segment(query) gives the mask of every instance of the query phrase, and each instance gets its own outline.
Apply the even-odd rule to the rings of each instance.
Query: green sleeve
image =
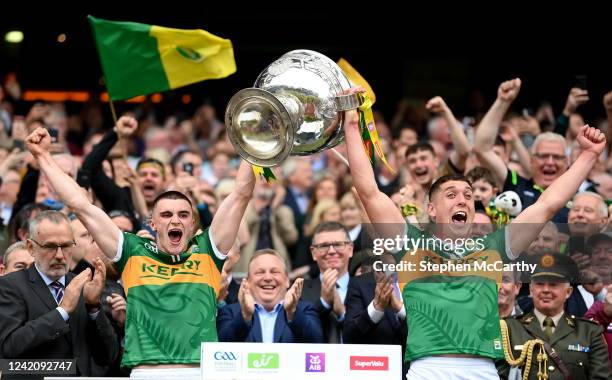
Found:
[[[422,231],[416,227],[409,223],[406,223],[405,234],[407,239],[409,243],[412,242],[419,242],[432,236],[426,232]],[[394,257],[397,263],[403,258],[407,251],[412,251],[414,247],[410,246],[406,247],[402,247],[407,249],[402,249],[397,252],[393,253]]]
[[[507,228],[505,227],[494,232],[489,234],[484,237],[484,250],[490,250],[497,251],[504,260],[511,260],[509,251],[508,253],[509,248],[506,244],[506,234]]]
[[[126,264],[130,256],[132,255],[133,247],[135,247],[139,239],[144,239],[140,237],[131,233],[124,232],[122,235],[123,240],[121,246],[120,251],[120,257],[118,261],[114,262],[114,264],[121,274],[124,269]]]
[[[196,236],[196,242],[198,246],[200,252],[205,252],[210,255],[217,268],[220,273],[225,261],[225,257],[221,258],[220,256],[225,256],[226,253],[219,252],[217,248],[213,247],[213,243],[210,237],[210,230],[211,229],[207,228],[200,234]]]

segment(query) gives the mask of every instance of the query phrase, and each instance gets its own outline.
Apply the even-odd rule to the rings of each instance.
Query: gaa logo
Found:
[[[150,242],[145,242],[147,243],[144,243],[144,247],[150,251],[157,254],[158,252],[158,250],[157,245],[153,244],[148,243]]]
[[[237,360],[237,356],[232,352],[224,352],[216,351],[213,356],[215,360],[220,360],[233,361]]]
[[[216,351],[213,355],[214,360],[213,362],[213,366],[216,371],[227,372],[234,372],[238,370],[240,366],[239,356],[240,355],[232,352],[220,351]]]

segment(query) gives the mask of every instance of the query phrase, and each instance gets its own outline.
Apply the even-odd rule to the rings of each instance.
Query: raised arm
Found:
[[[363,145],[358,124],[359,117],[356,110],[345,111],[345,138],[347,147],[349,166],[354,185],[367,213],[372,223],[376,224],[387,223],[398,223],[403,225],[405,223],[399,210],[392,200],[378,189],[375,179],[374,172],[369,159],[366,154]]]
[[[504,82],[500,84],[496,100],[487,112],[481,121],[475,136],[475,145],[482,148],[484,150],[488,150],[492,148],[499,131],[499,127],[504,116],[519,93],[521,85],[521,81],[518,77]]]
[[[567,171],[553,182],[542,194],[536,203],[526,209],[517,216],[510,225],[510,233],[511,249],[513,254],[517,255],[524,251],[537,236],[545,224],[572,198],[595,164],[606,145],[606,140],[604,135],[600,130],[588,126],[583,126],[577,138],[581,152],[577,159]]]
[[[554,132],[563,136],[565,135],[569,127],[569,119],[572,114],[576,113],[577,109],[582,105],[588,102],[589,98],[587,90],[581,89],[577,87],[574,87],[570,89],[563,111],[556,120]]]
[[[441,96],[437,96],[427,101],[426,108],[430,111],[440,115],[445,119],[449,127],[450,136],[454,146],[454,149],[450,156],[451,163],[458,169],[463,170],[465,167],[465,162],[470,151],[470,146],[461,124],[455,117]]]
[[[51,141],[50,136],[46,129],[40,127],[35,130],[26,138],[26,142],[28,149],[39,163],[40,169],[47,177],[51,185],[61,199],[77,216],[83,223],[105,255],[110,258],[114,258],[116,254],[118,241],[121,232],[104,211],[91,204],[85,193],[84,189],[80,188],[73,178],[64,173],[54,160],[49,152]]]
[[[223,200],[214,216],[210,229],[210,232],[216,245],[220,252],[227,253],[231,248],[236,238],[241,221],[249,201],[252,195],[255,183],[255,177],[251,165],[242,160],[236,178],[236,186],[229,196]]]
[[[497,97],[495,101],[485,115],[477,128],[475,136],[474,149],[482,165],[491,171],[496,179],[499,186],[504,184],[507,174],[507,168],[505,163],[492,150],[496,138],[499,132],[499,128],[504,116],[519,93],[521,85],[521,81],[518,77],[500,84]]]
[[[518,158],[518,162],[524,171],[524,172],[528,174],[528,177],[531,177],[531,165],[530,160],[531,156],[528,150],[520,138],[516,129],[514,125],[507,125],[503,130],[500,136],[505,143],[510,143],[511,147],[517,154]]]

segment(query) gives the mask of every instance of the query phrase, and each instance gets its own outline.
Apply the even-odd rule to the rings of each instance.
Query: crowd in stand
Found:
[[[371,165],[362,147],[354,111],[347,112],[345,123],[346,144],[306,157],[292,157],[273,169],[276,179],[270,182],[255,177],[251,167],[237,155],[213,106],[201,105],[190,118],[180,110],[160,121],[151,107],[139,106],[122,114],[111,129],[104,123],[102,104],[85,104],[77,115],[64,103],[24,102],[17,85],[0,89],[0,319],[0,358],[75,358],[78,376],[129,376],[141,378],[198,378],[201,341],[241,342],[399,344],[405,359],[402,378],[515,378],[530,370],[524,363],[513,363],[504,351],[519,357],[527,342],[537,338],[548,344],[544,370],[534,356],[529,379],[543,372],[551,379],[612,379],[612,202],[612,91],[594,100],[584,88],[569,88],[565,106],[560,111],[543,102],[534,114],[518,113],[511,106],[523,88],[519,78],[500,83],[495,100],[483,114],[455,115],[442,96],[401,104],[390,124],[377,114],[376,124],[390,168],[380,162]],[[503,262],[522,261],[539,265],[532,274],[506,270],[490,283],[450,274],[432,280],[423,274],[380,272],[381,264],[435,257],[443,263],[477,256],[482,251],[494,251]],[[485,247],[460,251],[458,246],[411,255],[399,249],[375,255],[375,240],[398,235],[438,239],[480,236]],[[585,122],[579,108],[587,102],[598,102],[607,118]]]

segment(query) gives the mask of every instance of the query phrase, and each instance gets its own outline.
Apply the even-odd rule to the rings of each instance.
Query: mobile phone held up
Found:
[[[587,90],[587,75],[581,74],[577,75],[575,75],[575,80],[574,87],[584,90]]]
[[[25,144],[23,140],[17,139],[13,139],[12,149],[17,149],[20,151],[24,151],[25,149]]]
[[[183,164],[183,170],[189,174],[189,175],[193,176],[194,166],[192,163],[189,163],[187,162]]]
[[[58,135],[59,137],[58,129],[54,128],[49,128],[48,131],[51,139],[51,143],[58,143]]]

